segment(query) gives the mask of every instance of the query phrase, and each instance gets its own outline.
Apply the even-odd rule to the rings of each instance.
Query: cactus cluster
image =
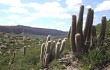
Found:
[[[85,6],[81,5],[79,13],[79,17],[77,22],[77,20],[76,15],[72,15],[72,25],[70,26],[70,30],[68,36],[70,40],[70,44],[72,51],[72,52],[75,56],[76,53],[83,53],[81,54],[88,52],[90,48],[94,46],[94,39],[96,36],[96,26],[91,25],[93,24],[94,14],[94,13],[93,9],[89,8],[88,11],[86,21],[84,31],[82,27],[83,27],[83,19],[84,7]],[[106,18],[104,15],[102,18],[102,25],[100,34],[97,39],[98,42],[99,40],[99,42],[103,40],[104,40],[106,28]]]
[[[53,41],[52,42],[51,37],[52,36],[48,35],[46,41],[46,42],[41,45],[41,49],[40,60],[42,61],[42,65],[43,67],[47,67],[48,64],[53,60],[59,58],[63,51],[65,46],[66,40],[66,38],[62,39],[64,40],[59,39],[58,42],[55,42],[55,40]]]

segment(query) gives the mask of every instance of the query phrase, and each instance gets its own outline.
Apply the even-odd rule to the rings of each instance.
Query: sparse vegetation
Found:
[[[59,70],[63,68],[63,67],[66,68],[66,66],[71,66],[73,61],[76,61],[78,65],[77,64],[78,69],[83,70],[91,70],[100,69],[100,70],[108,63],[110,63],[110,21],[109,19],[106,24],[106,17],[102,17],[102,24],[103,25],[99,24],[96,26],[92,26],[93,20],[94,11],[90,8],[88,11],[85,29],[84,30],[84,35],[82,29],[83,16],[84,6],[82,5],[80,9],[79,18],[77,23],[76,21],[76,17],[74,14],[72,17],[72,25],[69,32],[68,38],[71,38],[66,40],[62,38],[60,39],[56,39],[56,37],[52,38],[53,39],[58,41],[56,45],[56,42],[51,40],[50,39],[50,35],[46,40],[46,37],[45,36],[41,36],[29,35],[22,34],[6,33],[0,32],[0,70],[37,70],[47,68],[50,70]],[[65,59],[65,62],[61,61],[61,59],[62,57],[64,61]],[[96,36],[99,35],[98,37]],[[70,52],[71,50],[71,54]],[[63,66],[64,64],[65,66]],[[52,45],[53,44],[55,45]]]

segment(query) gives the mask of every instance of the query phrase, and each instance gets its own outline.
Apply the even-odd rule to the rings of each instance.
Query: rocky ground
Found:
[[[67,53],[64,55],[58,60],[63,66],[61,70],[78,70],[79,67],[78,60],[79,59],[73,58],[75,56],[72,56],[70,52],[68,53]],[[102,69],[95,69],[98,70],[110,70],[110,63],[106,64]]]
[[[79,70],[78,67],[79,69],[78,59],[74,58],[73,59],[74,55],[73,57],[70,51],[69,53],[67,53],[61,56],[58,60],[62,66],[63,67],[59,70]],[[104,68],[98,69],[98,68],[94,70],[110,70],[110,63],[109,63],[107,64],[103,67]],[[42,70],[51,70],[46,68],[44,69]]]
[[[78,65],[79,67],[78,63],[78,60],[76,58],[72,58],[75,56],[72,56],[70,52],[68,53],[67,53],[60,58],[59,61],[63,66],[61,70],[78,70]]]

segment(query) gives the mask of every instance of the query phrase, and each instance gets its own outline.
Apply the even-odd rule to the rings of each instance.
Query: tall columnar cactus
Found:
[[[47,66],[51,61],[60,57],[61,53],[62,53],[66,42],[65,43],[66,39],[64,39],[61,43],[61,39],[58,39],[60,40],[56,43],[55,41],[50,40],[51,36],[49,36],[51,35],[47,36],[47,38],[46,42],[41,45],[41,50],[40,59],[42,63],[43,68],[44,67],[48,67]]]
[[[78,34],[79,32],[82,36],[82,29],[83,23],[83,19],[84,7],[85,6],[81,5],[79,15],[77,25],[76,30]]]
[[[55,49],[56,47],[55,52],[55,58],[57,59],[59,57],[60,51],[59,53],[60,46],[60,42],[57,42],[56,45]]]
[[[97,36],[96,35],[96,26],[92,26],[92,28],[91,32],[93,37]]]
[[[60,50],[60,56],[62,52],[63,52],[65,44],[66,44],[66,40],[64,40],[66,39],[62,40]]]
[[[75,36],[75,40],[76,48],[77,52],[82,52],[82,47],[81,36],[78,32]]]
[[[83,34],[84,34],[83,37],[84,35],[84,40],[85,42],[88,34],[88,31],[90,26],[89,25],[91,21],[92,17],[91,19],[91,8],[89,8],[88,11],[86,21],[86,23]]]
[[[40,59],[42,63],[42,67],[43,66],[45,65],[43,64],[45,60],[43,59],[45,54],[44,50],[45,52],[44,48],[45,50],[45,46],[44,42],[41,46],[41,50]]]
[[[71,49],[73,54],[77,53],[76,52],[75,37],[76,31],[76,15],[72,15],[72,22],[70,34],[70,40],[71,48],[73,49]]]
[[[83,46],[83,34],[82,30],[83,24],[83,19],[84,7],[85,6],[81,5],[79,13],[78,22],[77,20],[77,25],[76,29],[77,33],[80,33],[81,37],[81,43]]]
[[[89,18],[90,16],[89,20],[90,19],[88,23],[89,23],[89,27],[88,25],[89,29],[88,27],[87,39],[85,40],[90,41],[91,36],[90,38],[91,34],[91,30],[93,22],[94,14],[94,12],[91,8],[90,14]]]
[[[53,41],[51,47],[50,51],[51,49],[50,57],[50,61],[54,60],[55,58],[55,47],[56,43],[57,42]]]
[[[105,36],[106,26],[106,16],[103,16],[102,18],[102,22],[100,36],[99,34],[100,40],[98,41],[100,41],[104,40]]]
[[[96,27],[94,26],[92,26],[94,17],[94,11],[90,8],[88,9],[86,21],[84,31],[83,29],[82,31],[83,19],[84,6],[82,4],[80,8],[79,17],[76,25],[76,17],[74,14],[72,17],[72,25],[70,27],[70,32],[69,30],[70,37],[69,35],[70,41],[70,45],[73,53],[77,53],[80,52],[85,53],[89,51],[90,49],[94,47],[94,43],[96,42],[94,39],[96,35]],[[106,28],[106,17],[104,17],[106,16],[102,17],[102,25],[100,34],[98,40],[99,42],[104,40]],[[81,32],[83,31],[83,33]]]

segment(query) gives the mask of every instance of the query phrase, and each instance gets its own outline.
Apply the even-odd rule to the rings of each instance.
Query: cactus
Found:
[[[89,28],[89,23],[91,20],[90,15],[91,17],[90,13],[91,15],[91,8],[88,9],[88,10],[86,22],[83,34],[84,41],[85,43],[88,32]]]
[[[96,26],[92,26],[92,28],[91,32],[93,37],[97,36],[96,35]]]
[[[78,32],[75,36],[75,40],[76,48],[77,52],[82,52],[82,47],[81,36]]]
[[[60,39],[57,41],[61,43],[61,39]]]
[[[60,56],[62,52],[63,52],[65,44],[66,44],[66,39],[64,39],[63,41],[62,39],[60,51]]]
[[[46,51],[44,52],[49,53],[50,53],[51,41],[49,41],[47,42]]]
[[[55,52],[55,58],[57,59],[59,57],[59,53],[61,52],[59,52],[60,46],[60,42],[57,42]]]
[[[58,40],[57,45],[55,41],[51,41],[50,39],[50,35],[48,36],[47,37],[46,42],[41,45],[41,50],[40,59],[42,63],[42,67],[47,67],[50,62],[55,59],[59,58],[61,53],[62,53],[64,48],[66,39],[65,37],[64,39],[65,41],[62,41],[62,43],[60,43],[61,41],[61,39]]]
[[[100,41],[104,40],[106,28],[106,16],[103,16],[102,18],[102,22],[100,36],[99,34],[100,40],[98,41]]]
[[[79,16],[76,29],[77,33],[80,33],[82,36],[82,28],[83,22],[83,18],[84,6],[82,4],[80,8]]]
[[[52,36],[48,35],[46,40],[47,41],[45,42],[50,41],[51,37]]]
[[[76,15],[72,15],[72,22],[70,34],[70,44],[72,49],[72,53],[75,54],[76,50],[75,40],[76,28]]]
[[[23,52],[24,52],[23,54],[25,57],[26,53],[26,46],[23,47]]]
[[[49,62],[49,55],[48,52],[44,58],[45,60],[44,67],[48,67],[47,66]]]
[[[50,57],[50,61],[54,60],[55,56],[55,48],[56,42],[54,40],[51,45],[52,45],[51,49],[49,50],[51,50]]]
[[[94,17],[94,12],[90,7],[88,10],[86,21],[84,30],[82,33],[83,18],[84,7],[82,4],[80,8],[79,17],[76,25],[76,17],[74,14],[72,17],[72,25],[70,26],[70,30],[68,35],[71,35],[67,37],[71,38],[70,39],[70,46],[73,53],[75,55],[76,52],[80,53],[78,52],[85,53],[94,48],[95,44],[93,43],[96,43],[95,37],[96,35],[96,27],[94,26],[92,26]],[[103,41],[105,36],[106,26],[106,17],[104,17],[106,16],[102,17],[102,25],[100,35],[98,37],[98,42]]]
[[[45,60],[43,59],[44,57],[44,52],[45,46],[44,42],[41,46],[41,51],[40,58],[42,66],[43,66],[43,64]]]
[[[90,18],[88,19],[90,19],[88,23],[89,24],[88,28],[89,27],[88,29],[87,36],[86,40],[89,41],[90,41],[91,36],[90,38],[91,34],[91,30],[93,22],[94,14],[94,12],[91,8],[90,14]]]

